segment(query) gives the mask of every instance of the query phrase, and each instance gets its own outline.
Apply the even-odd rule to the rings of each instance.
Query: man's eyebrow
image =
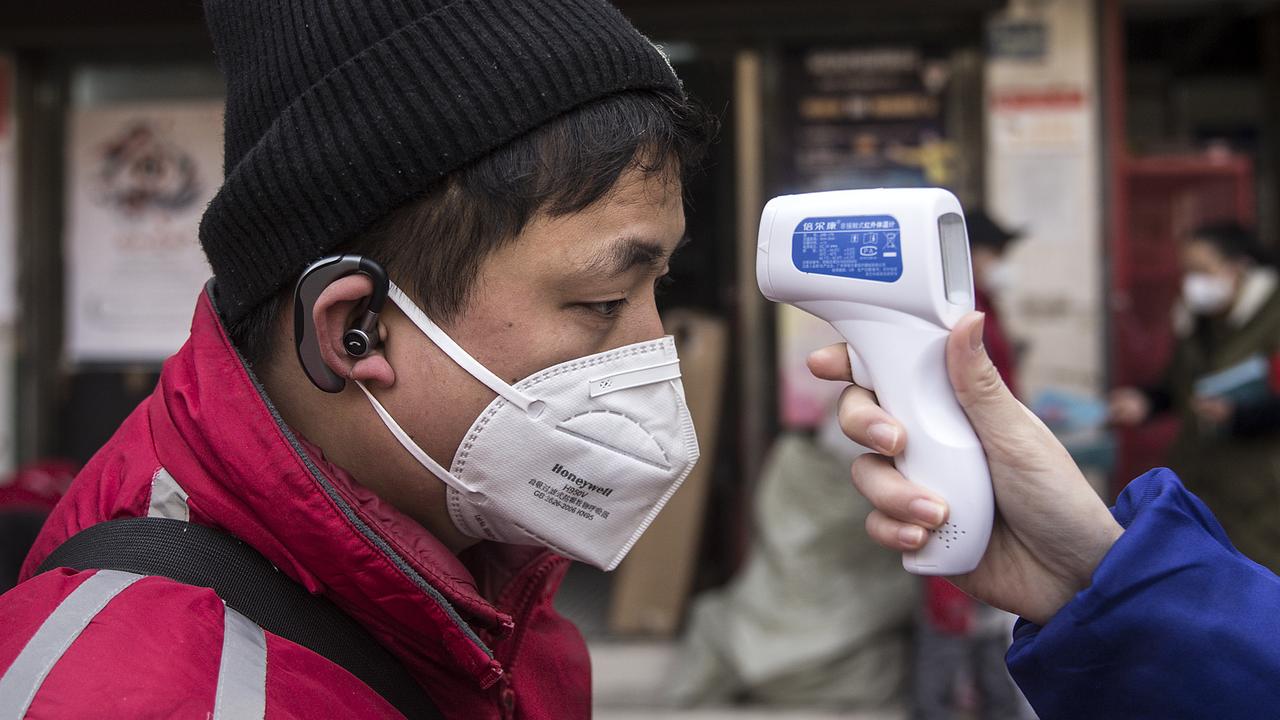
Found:
[[[583,263],[581,273],[594,275],[599,274],[608,277],[617,277],[639,266],[647,266],[652,269],[659,269],[670,257],[665,247],[660,243],[649,239],[632,236],[625,236],[615,241],[611,246]],[[673,250],[671,255],[690,241],[689,235],[685,234]]]

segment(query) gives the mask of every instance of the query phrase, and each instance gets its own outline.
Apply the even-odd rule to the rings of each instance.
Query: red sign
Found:
[[[1037,88],[1032,89],[1004,91],[992,97],[991,105],[994,110],[1011,111],[1060,110],[1079,109],[1085,105],[1085,93],[1080,88]]]

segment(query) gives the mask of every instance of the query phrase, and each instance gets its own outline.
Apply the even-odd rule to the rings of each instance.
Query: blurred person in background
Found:
[[[17,584],[21,567],[28,552],[47,516],[67,490],[79,468],[74,462],[56,459],[36,462],[20,467],[9,477],[0,482],[0,594]]]
[[[703,593],[694,600],[681,650],[662,683],[667,701],[680,706],[713,705],[741,701],[777,706],[817,706],[864,711],[898,710],[906,704],[911,678],[911,629],[914,609],[919,605],[918,581],[903,571],[899,557],[883,551],[855,528],[872,507],[865,499],[848,490],[850,463],[869,450],[850,441],[842,432],[834,412],[814,433],[787,432],[771,446],[752,498],[752,535],[746,561],[727,585]]]
[[[949,720],[976,706],[977,716],[988,720],[1009,720],[1025,716],[1027,709],[1006,668],[1004,659],[1015,617],[976,600],[942,577],[925,577],[922,619],[918,627],[914,677],[914,703],[916,720]],[[987,314],[982,338],[996,370],[1013,393],[1017,394],[1015,349],[1003,327],[995,301],[1011,285],[1011,274],[1005,251],[1019,235],[1002,227],[978,207],[965,212],[965,222],[970,244],[976,310]]]
[[[1134,426],[1162,412],[1178,412],[1183,423],[1167,461],[1191,491],[1197,494],[1214,512],[1236,546],[1249,557],[1275,571],[1280,571],[1280,383],[1280,285],[1277,273],[1252,233],[1235,223],[1202,226],[1180,248],[1184,274],[1181,301],[1175,308],[1174,327],[1177,343],[1171,363],[1162,382],[1149,388],[1124,387],[1114,390],[1110,397],[1109,418],[1118,425]]]

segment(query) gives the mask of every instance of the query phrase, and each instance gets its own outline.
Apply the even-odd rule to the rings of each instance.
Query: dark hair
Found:
[[[995,221],[981,208],[971,208],[965,212],[965,223],[967,236],[971,247],[986,247],[999,254],[1003,254],[1009,244],[1020,237],[1020,233],[1008,230]]]
[[[481,261],[517,236],[538,212],[559,216],[581,211],[607,196],[622,174],[635,167],[647,174],[688,174],[698,165],[716,129],[716,120],[688,98],[659,91],[630,91],[609,96],[574,109],[442,179],[422,196],[389,214],[335,252],[362,254],[381,262],[393,279],[437,322],[446,321],[466,306]],[[275,337],[293,288],[289,285],[229,328],[231,339],[251,366],[268,361],[275,349]]]
[[[1264,265],[1273,265],[1270,253],[1260,245],[1254,233],[1239,223],[1231,221],[1207,224],[1197,228],[1190,236],[1190,240],[1205,243],[1214,248],[1226,259],[1237,261],[1245,260]]]

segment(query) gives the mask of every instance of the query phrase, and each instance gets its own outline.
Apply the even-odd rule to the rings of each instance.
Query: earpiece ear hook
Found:
[[[323,360],[313,317],[314,304],[326,287],[340,278],[356,273],[364,274],[372,280],[374,287],[365,311],[356,325],[345,332],[343,338],[344,349],[350,357],[363,357],[374,350],[378,343],[377,322],[389,292],[389,279],[384,269],[375,260],[357,255],[343,255],[328,257],[315,262],[302,273],[295,287],[294,298],[294,321],[295,345],[301,365],[308,377],[319,389],[332,393],[342,392],[347,380],[333,372]]]

